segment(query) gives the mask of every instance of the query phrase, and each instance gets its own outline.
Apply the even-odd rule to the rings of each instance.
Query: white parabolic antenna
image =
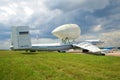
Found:
[[[56,28],[52,31],[52,34],[60,39],[65,40],[66,38],[72,40],[73,40],[79,37],[81,32],[80,27],[76,24],[67,24],[60,26]]]

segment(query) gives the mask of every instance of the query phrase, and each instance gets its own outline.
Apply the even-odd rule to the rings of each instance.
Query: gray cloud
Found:
[[[102,9],[106,7],[108,4],[109,6],[109,0],[64,0],[66,1],[61,0],[59,1],[53,0],[53,2],[52,2],[48,0],[46,0],[47,5],[52,9],[60,9],[66,12],[67,11],[69,11],[77,9],[85,10],[89,11],[93,11],[97,9]]]
[[[51,33],[52,30],[58,26],[65,24],[72,23],[78,24],[81,28],[83,37],[84,36],[89,37],[91,37],[87,34],[94,35],[90,38],[98,38],[95,36],[101,35],[104,33],[111,34],[108,32],[114,31],[118,31],[116,30],[120,29],[120,22],[119,24],[120,18],[120,5],[119,7],[120,1],[118,0],[76,0],[60,0],[62,1],[55,0],[49,1],[51,0],[20,0],[22,1],[16,0],[11,0],[13,1],[7,0],[1,0],[0,3],[0,31],[2,32],[0,35],[0,41],[6,40],[6,41],[10,39],[10,30],[11,26],[18,25],[30,26],[32,37],[32,39],[35,38],[38,33],[35,33],[35,31],[39,29],[40,33],[39,34],[40,38],[55,38]],[[100,25],[100,27],[95,27],[98,25]]]

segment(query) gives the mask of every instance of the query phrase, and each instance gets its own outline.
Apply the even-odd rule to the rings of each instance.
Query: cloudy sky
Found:
[[[0,49],[8,49],[10,44],[10,40],[11,26],[29,26],[30,28],[32,39],[32,43],[37,43],[36,36],[38,35],[38,31],[39,33],[40,41],[38,42],[43,43],[54,42],[58,42],[59,40],[51,34],[51,31],[55,28],[61,25],[66,24],[72,23],[77,24],[80,26],[81,30],[81,37],[78,38],[78,40],[93,39],[100,39],[105,41],[107,45],[118,46],[120,46],[120,0],[0,0]]]

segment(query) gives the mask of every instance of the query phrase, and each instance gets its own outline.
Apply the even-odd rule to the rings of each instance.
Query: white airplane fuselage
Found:
[[[57,51],[68,50],[73,48],[71,44],[32,44],[31,50],[45,51]]]
[[[36,51],[65,51],[70,49],[74,49],[73,48],[72,44],[31,44],[33,45],[29,48],[13,49],[15,48],[12,46],[10,46],[10,49],[13,50],[23,50]]]

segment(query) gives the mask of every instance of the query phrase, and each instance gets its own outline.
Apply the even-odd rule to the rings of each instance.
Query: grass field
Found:
[[[57,53],[58,52],[41,52],[31,53],[27,53],[16,51],[0,51],[0,80],[120,80],[120,57],[105,56],[101,56],[82,54]]]

